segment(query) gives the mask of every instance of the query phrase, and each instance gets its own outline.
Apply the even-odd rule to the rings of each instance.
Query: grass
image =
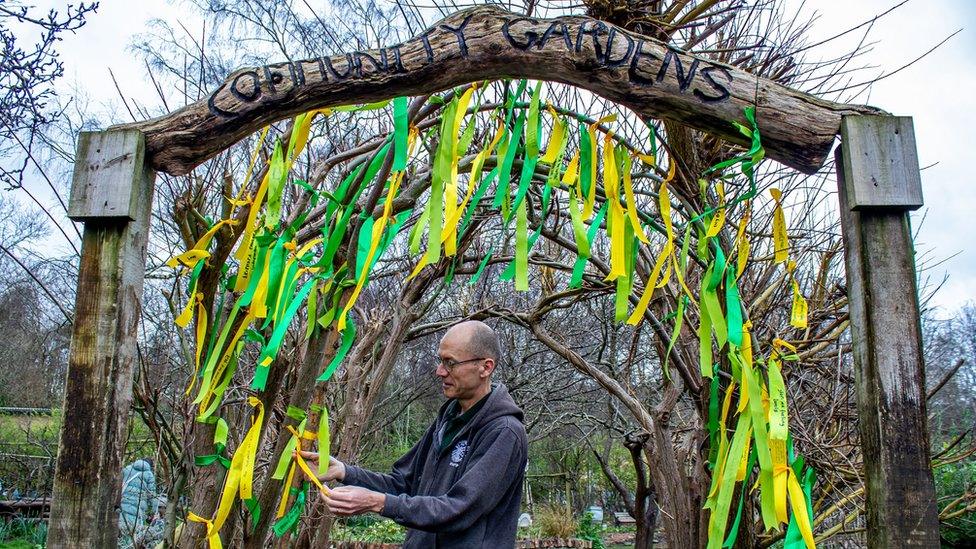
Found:
[[[35,549],[37,546],[29,541],[21,539],[20,540],[0,541],[0,549]]]
[[[54,470],[54,459],[57,453],[62,417],[60,410],[55,410],[49,415],[14,415],[0,414],[0,488],[5,492],[16,490],[23,494],[45,494],[49,492]],[[155,443],[148,428],[138,416],[133,416],[129,424],[127,451],[124,463],[128,463],[136,458],[154,455],[156,450]]]
[[[57,412],[53,415],[0,415],[0,442],[6,447],[21,446],[36,446],[38,442],[45,443],[49,442],[56,445],[61,423],[61,414]],[[5,452],[12,450],[5,448]]]
[[[12,519],[0,521],[0,549],[34,549],[40,547],[44,547],[47,534],[47,523],[34,519]]]

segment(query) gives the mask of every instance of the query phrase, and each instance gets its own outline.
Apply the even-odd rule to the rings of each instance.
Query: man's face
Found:
[[[468,340],[465,334],[456,330],[450,330],[441,340],[438,351],[439,360],[436,369],[436,375],[441,379],[443,393],[447,398],[468,399],[474,396],[488,374],[486,370],[486,359],[471,360],[479,358],[469,352],[466,345]],[[443,363],[460,363],[449,370]]]

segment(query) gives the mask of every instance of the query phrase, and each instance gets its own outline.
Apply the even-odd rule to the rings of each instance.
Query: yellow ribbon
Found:
[[[188,516],[188,520],[204,523],[207,528],[207,538],[211,549],[221,549],[222,545],[219,537],[219,532],[230,513],[238,492],[242,500],[251,499],[252,492],[253,469],[264,411],[263,406],[260,400],[253,396],[248,398],[248,404],[257,409],[257,418],[252,418],[252,425],[233,456],[227,475],[216,514],[212,521],[191,513]]]
[[[589,141],[591,158],[590,167],[590,179],[591,183],[584,203],[583,214],[583,219],[587,220],[591,218],[593,214],[595,203],[597,180],[598,148],[598,143],[596,137],[596,133],[599,126],[605,123],[613,122],[617,118],[615,114],[611,114],[600,119],[588,126],[587,137]]]
[[[236,208],[250,203],[250,200],[243,197],[246,190],[258,156],[263,146],[265,140],[271,126],[265,126],[261,132],[256,146],[253,152],[243,181],[240,189],[235,199],[229,200]]]
[[[238,225],[237,219],[226,219],[218,222],[203,235],[190,250],[183,253],[168,260],[166,264],[171,268],[175,268],[181,264],[188,268],[192,269],[201,260],[205,259],[210,256],[206,249],[219,229],[225,225]]]
[[[209,549],[222,549],[222,543],[219,534],[219,530],[214,530],[213,521],[197,515],[191,511],[192,512],[188,512],[187,519],[191,522],[203,523],[206,527],[206,533]]]
[[[785,216],[781,205],[782,192],[776,188],[771,188],[770,192],[775,202],[773,225],[774,255],[774,263],[783,263],[787,261],[789,250],[789,245],[785,220]]]
[[[746,201],[744,213],[738,225],[736,241],[737,253],[737,262],[736,277],[738,278],[743,273],[748,261],[750,250],[750,242],[746,234],[747,225],[751,216],[751,201]]]
[[[375,255],[387,223],[391,216],[393,200],[400,186],[404,172],[400,171],[395,174],[392,180],[385,200],[383,213],[378,221],[374,222],[372,227],[371,242],[356,286],[349,298],[339,317],[337,327],[340,332],[345,330],[347,314],[354,305],[363,287],[368,276],[372,260]]]
[[[472,163],[472,168],[470,174],[468,188],[464,197],[459,207],[455,208],[451,215],[446,216],[445,229],[442,233],[442,243],[446,243],[449,237],[453,234],[456,240],[457,232],[457,227],[470,199],[481,180],[481,174],[484,162],[492,153],[504,134],[504,125],[500,123],[495,135],[488,147],[478,153]]]
[[[553,120],[553,128],[547,148],[544,154],[540,159],[540,161],[551,165],[556,159],[562,146],[564,140],[566,136],[566,122],[561,119],[554,109],[551,104],[547,103],[547,109]]]
[[[463,151],[459,151],[459,130],[467,111],[473,93],[477,88],[477,82],[463,93],[459,100],[450,134],[446,136],[441,135],[441,139],[449,139],[452,149],[452,159],[449,179],[446,183],[444,191],[445,208],[444,215],[445,220],[453,217],[458,209],[458,167],[460,155]],[[444,226],[442,231],[445,253],[448,257],[455,255],[457,243],[457,231],[456,224],[452,227]]]
[[[245,225],[244,232],[237,250],[234,255],[239,261],[240,265],[249,265],[250,256],[253,252],[253,240],[254,234],[258,226],[257,219],[262,203],[267,192],[270,179],[270,172],[266,173],[259,186],[251,205]],[[235,285],[234,291],[239,293],[244,291],[248,286],[250,276],[253,271],[253,268],[243,273],[243,277],[239,272]]]
[[[726,210],[724,186],[721,181],[716,181],[716,193],[719,199],[719,204],[714,214],[706,231],[706,238],[710,238],[715,236],[718,234],[725,222],[726,214]]]
[[[324,497],[329,497],[329,490],[321,483],[317,477],[311,470],[307,463],[301,455],[302,447],[301,441],[303,437],[299,435],[297,431],[289,424],[287,428],[297,440],[295,455],[296,461],[299,467],[309,479],[319,490]],[[329,457],[327,453],[324,457],[328,461]],[[315,433],[311,433],[311,438],[315,437]],[[319,460],[323,459],[321,454]]]
[[[607,133],[604,138],[603,149],[604,188],[609,207],[608,227],[611,239],[610,271],[605,280],[614,280],[627,275],[625,252],[625,234],[624,225],[626,221],[624,212],[619,200],[619,181],[618,172],[611,133]]]
[[[632,165],[632,161],[629,155],[624,157],[623,174],[623,186],[625,193],[627,208],[627,213],[635,234],[639,240],[645,244],[649,244],[649,240],[644,231],[644,229],[638,217],[631,173]]]
[[[206,309],[202,302],[203,294],[197,292],[195,299],[197,306],[197,321],[195,329],[195,363],[194,372],[191,376],[191,381],[185,392],[185,396],[189,395],[195,385],[196,379],[200,372],[202,354],[204,346],[204,340],[208,326],[208,318]]]
[[[580,152],[577,150],[574,154],[562,176],[561,182],[563,185],[570,186],[577,185],[577,196],[582,197],[578,187],[578,177],[580,157]]]
[[[673,161],[671,175],[662,182],[658,195],[659,209],[667,234],[667,240],[658,257],[646,284],[642,296],[634,310],[627,320],[627,324],[634,325],[639,323],[649,305],[665,262],[670,258],[675,266],[677,277],[685,291],[691,296],[690,290],[686,287],[680,271],[674,249],[674,240],[673,225],[671,219],[671,208],[668,187],[668,183],[673,175]]]
[[[796,522],[806,545],[807,549],[815,549],[815,544],[812,529],[807,510],[804,494],[794,473],[791,468],[787,473],[788,477],[787,487],[791,505]]]
[[[807,329],[808,304],[800,289],[799,284],[795,275],[795,269],[796,265],[794,261],[788,261],[788,271],[791,279],[792,287],[792,302],[790,324],[796,328],[801,329]]]

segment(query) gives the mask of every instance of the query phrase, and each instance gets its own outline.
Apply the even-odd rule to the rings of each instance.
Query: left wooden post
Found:
[[[72,220],[85,222],[64,402],[47,543],[49,547],[113,547],[117,545],[121,471],[132,393],[133,372],[137,356],[137,328],[140,315],[154,176],[146,161],[144,134],[136,130],[83,132],[78,142],[68,213]]]

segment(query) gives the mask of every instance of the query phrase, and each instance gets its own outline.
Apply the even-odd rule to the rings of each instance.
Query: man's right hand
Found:
[[[339,481],[343,481],[345,477],[345,466],[342,462],[329,455],[329,465],[324,475],[320,476],[319,480],[324,482]],[[319,454],[315,452],[301,451],[301,455],[307,462],[314,463],[318,463],[319,459]]]

